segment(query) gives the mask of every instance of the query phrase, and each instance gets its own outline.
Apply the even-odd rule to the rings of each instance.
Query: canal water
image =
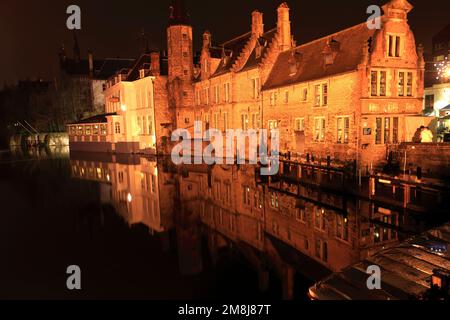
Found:
[[[334,271],[338,271],[398,242],[443,222],[447,219],[442,209],[449,208],[447,191],[410,184],[406,187],[384,179],[375,180],[353,179],[344,174],[309,165],[300,168],[289,165],[283,166],[282,174],[269,180],[261,177],[256,166],[194,165],[174,166],[169,159],[154,159],[136,156],[72,154],[66,149],[42,150],[14,150],[0,155],[0,285],[0,299],[285,299],[306,300],[309,286]],[[67,266],[76,265],[81,268],[82,291],[71,291],[66,288]]]

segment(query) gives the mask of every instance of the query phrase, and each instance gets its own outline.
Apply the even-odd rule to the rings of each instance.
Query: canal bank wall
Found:
[[[9,147],[26,146],[69,146],[69,138],[68,134],[63,132],[64,133],[45,133],[29,135],[14,135],[10,137],[9,142]]]
[[[399,146],[398,155],[399,153],[399,164],[405,169],[415,173],[420,169],[424,175],[432,177],[446,178],[450,178],[450,143],[404,143]]]

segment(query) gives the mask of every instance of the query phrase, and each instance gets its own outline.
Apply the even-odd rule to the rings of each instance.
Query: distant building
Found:
[[[427,64],[427,78],[425,92],[424,109],[426,113],[440,118],[440,110],[450,105],[450,23],[446,27],[433,37],[432,44],[432,53]],[[447,65],[449,76],[438,79],[437,66],[442,63]]]
[[[182,1],[175,1],[170,10],[169,25],[167,29],[167,74],[154,71],[153,65],[157,58],[148,60],[149,70],[144,62],[138,62],[131,71],[116,74],[105,90],[108,114],[105,133],[109,151],[122,152],[145,152],[148,148],[160,153],[168,152],[166,143],[174,129],[185,129],[192,131],[196,120],[203,121],[204,129],[213,128],[223,131],[230,129],[280,129],[281,151],[302,154],[308,153],[318,158],[330,157],[342,161],[356,161],[364,166],[384,160],[390,147],[411,140],[417,127],[424,121],[422,116],[425,61],[422,48],[417,46],[407,21],[408,13],[414,8],[405,0],[392,0],[384,6],[383,24],[381,30],[371,30],[364,23],[312,42],[297,46],[291,34],[289,7],[284,3],[278,7],[276,27],[265,30],[263,14],[258,11],[252,13],[250,31],[216,46],[209,32],[204,32],[202,50],[198,65],[194,63],[192,26]],[[92,130],[76,124],[69,126],[72,142],[97,140]],[[154,133],[148,127],[153,121],[153,125]],[[86,148],[85,143],[76,147]]]
[[[77,37],[74,35],[74,45],[72,59],[67,56],[64,46],[63,45],[59,53],[60,67],[60,77],[61,103],[63,103],[65,108],[72,108],[75,114],[78,119],[83,117],[87,114],[97,114],[105,112],[105,101],[103,95],[103,91],[106,80],[120,70],[131,68],[136,59],[106,58],[108,59],[94,59],[93,53],[89,51],[87,59],[82,59],[78,42]]]

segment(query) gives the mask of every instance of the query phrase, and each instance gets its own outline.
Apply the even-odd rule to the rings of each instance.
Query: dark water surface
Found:
[[[314,172],[304,172],[300,184],[273,179],[271,183],[260,180],[254,166],[173,166],[169,160],[126,156],[90,155],[69,155],[67,150],[35,150],[31,153],[20,151],[0,155],[0,299],[232,299],[280,299],[285,298],[306,299],[309,286],[333,271],[339,271],[377,251],[446,220],[436,209],[447,206],[442,197],[423,190],[411,190],[411,210],[402,208],[404,193],[380,185],[377,190],[380,200],[374,202],[349,194],[337,177],[315,176]],[[82,269],[82,291],[69,291],[66,286],[66,267],[77,264]],[[358,187],[360,192],[365,193],[364,187]]]

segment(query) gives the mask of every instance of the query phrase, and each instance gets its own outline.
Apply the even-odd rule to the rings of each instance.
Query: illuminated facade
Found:
[[[278,6],[276,27],[265,30],[262,13],[254,11],[251,17],[251,31],[215,46],[210,32],[204,32],[201,54],[198,63],[194,63],[192,28],[182,1],[176,1],[171,8],[167,37],[168,56],[167,61],[167,73],[154,74],[153,66],[139,79],[130,79],[130,73],[118,74],[114,83],[106,89],[107,111],[114,115],[108,115],[106,140],[112,144],[108,151],[136,153],[149,151],[164,153],[170,151],[167,141],[174,129],[186,129],[193,132],[194,121],[203,121],[204,129],[212,128],[224,131],[228,129],[280,129],[281,152],[304,155],[308,153],[317,159],[329,157],[343,162],[357,160],[362,167],[385,160],[388,147],[412,140],[423,106],[424,63],[422,49],[417,47],[406,18],[412,7],[406,0],[392,0],[383,7],[382,28],[373,31],[364,23],[312,42],[297,46],[291,34],[290,11],[286,3]],[[79,139],[75,124],[72,128],[72,141]]]

